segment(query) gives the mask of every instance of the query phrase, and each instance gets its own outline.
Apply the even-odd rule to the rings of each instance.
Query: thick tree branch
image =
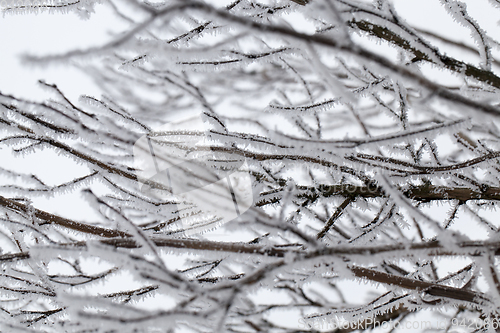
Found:
[[[485,296],[484,294],[468,290],[427,282],[386,273],[367,268],[356,266],[351,266],[350,268],[354,275],[360,278],[364,278],[373,281],[400,287],[408,289],[421,291],[433,296],[449,298],[472,303],[478,303],[491,302]]]
[[[447,69],[458,74],[462,75],[464,74],[469,77],[485,83],[500,89],[500,78],[491,71],[482,69],[450,57],[445,55],[439,55],[440,64],[436,62],[423,52],[412,46],[410,42],[402,37],[398,34],[390,30],[386,27],[382,27],[376,24],[363,20],[350,20],[349,25],[355,29],[359,29],[379,38],[387,41],[392,44],[400,47],[412,53],[415,57],[412,61],[419,61],[421,60],[429,62],[439,66],[443,66]]]
[[[103,237],[127,237],[128,234],[117,230],[104,228],[73,221],[38,209],[4,197],[0,195],[0,205],[17,213],[28,214],[33,214],[33,216],[43,221],[41,224],[49,223],[50,224],[56,224],[63,227],[85,233]]]

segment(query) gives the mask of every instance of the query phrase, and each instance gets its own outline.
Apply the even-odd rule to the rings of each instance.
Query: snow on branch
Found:
[[[106,44],[87,46],[61,54],[41,56],[35,52],[27,58],[31,65],[74,65],[92,78],[103,96],[91,96],[83,90],[79,100],[70,99],[62,85],[40,79],[39,84],[51,97],[42,103],[0,92],[0,330],[50,332],[184,332],[326,332],[323,322],[351,325],[337,332],[368,331],[377,327],[373,322],[411,324],[414,316],[442,309],[438,330],[464,321],[478,323],[474,328],[463,327],[463,332],[486,331],[499,317],[499,267],[500,133],[498,126],[500,81],[490,49],[497,44],[459,1],[442,1],[451,17],[470,29],[477,42],[481,68],[447,55],[448,37],[411,26],[389,1],[323,0],[237,0],[223,5],[210,1],[159,1],[119,0],[108,3],[93,1],[10,4],[4,12],[14,14],[40,11],[98,13],[101,5],[109,5],[114,16],[130,25]],[[460,86],[443,85],[438,77],[445,71],[459,78]]]

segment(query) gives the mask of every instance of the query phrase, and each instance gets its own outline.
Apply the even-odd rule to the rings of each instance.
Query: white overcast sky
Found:
[[[53,97],[50,93],[40,88],[37,84],[38,79],[43,79],[49,83],[55,83],[75,102],[81,94],[92,95],[99,98],[101,94],[92,83],[91,79],[76,69],[66,64],[54,65],[44,68],[21,63],[20,55],[28,53],[36,55],[56,54],[78,48],[101,45],[112,39],[112,33],[122,32],[128,27],[122,20],[114,18],[112,10],[107,5],[99,5],[89,20],[81,20],[74,14],[54,14],[44,13],[37,15],[6,15],[0,19],[0,91],[33,100],[41,100]],[[439,0],[394,0],[397,12],[415,27],[436,32],[453,40],[474,46],[469,30],[454,22],[446,13]],[[71,179],[75,173],[82,175],[86,174],[86,168],[71,161],[55,157],[56,155],[46,151],[43,155],[35,154],[7,162],[10,167],[21,172],[31,173],[33,164],[37,166],[37,174],[49,184],[57,184]],[[492,37],[500,39],[500,31],[498,23],[500,10],[494,10],[487,0],[467,0],[468,11]],[[53,208],[54,212],[69,217],[86,217],[90,219],[96,218],[84,205],[75,205],[76,195],[68,199],[68,205],[55,205],[54,197],[38,207],[48,209]],[[446,53],[464,60],[477,61],[477,57],[473,57],[457,48],[447,48]],[[452,75],[436,71],[433,76],[443,82],[457,80]],[[0,160],[8,158],[7,151],[0,149]],[[367,47],[381,47],[375,43],[367,44]],[[494,51],[499,59],[499,51]]]
[[[71,97],[76,99],[80,94],[93,94],[99,97],[99,93],[91,83],[90,79],[70,66],[62,65],[53,65],[48,68],[41,68],[34,66],[28,66],[20,61],[20,54],[30,53],[38,55],[59,53],[76,48],[84,48],[91,45],[95,46],[103,44],[111,38],[110,32],[120,32],[127,27],[120,19],[109,19],[113,16],[109,6],[99,5],[94,15],[88,20],[81,20],[74,14],[54,14],[44,13],[37,15],[14,15],[8,14],[0,19],[0,55],[0,91],[34,99],[41,99],[48,96],[36,84],[38,79],[43,78],[50,83],[57,83]],[[437,32],[456,41],[460,41],[473,46],[474,44],[467,29],[454,22],[446,13],[438,0],[393,0],[397,10],[410,24],[416,27]],[[468,0],[467,2],[469,12],[492,37],[500,37],[498,21],[500,17],[500,10],[492,10],[492,6],[488,4],[488,0]],[[468,60],[468,55],[461,51],[450,49],[449,54]]]
[[[25,98],[41,100],[52,96],[37,86],[37,79],[43,79],[50,83],[56,83],[74,101],[81,94],[100,96],[99,92],[88,77],[70,66],[64,65],[56,65],[45,68],[29,66],[20,62],[19,56],[24,53],[40,55],[59,53],[73,49],[103,44],[111,38],[110,32],[120,32],[127,27],[118,19],[110,19],[112,12],[106,5],[97,6],[97,12],[89,20],[83,21],[73,14],[66,15],[45,13],[38,15],[5,15],[0,21],[0,92],[12,94]],[[436,32],[456,41],[474,46],[469,31],[453,21],[445,12],[438,0],[393,0],[397,10],[412,26]],[[471,0],[467,2],[469,12],[492,37],[500,40],[500,31],[498,23],[500,16],[500,10],[493,10],[486,0]],[[16,167],[28,170],[35,163],[39,172],[46,172],[47,176],[52,175],[54,183],[61,183],[62,170],[75,167],[74,163],[58,159],[57,167],[49,154],[42,159],[38,156],[26,157],[22,163],[18,163]],[[74,204],[79,200],[74,196],[69,196],[67,205],[53,205],[53,211],[69,217],[77,216],[79,220],[91,220],[96,216],[84,206]],[[461,59],[473,59],[459,50],[449,49],[448,53]],[[5,158],[5,151],[0,153],[0,158]],[[355,285],[351,290],[356,290],[361,286]],[[49,206],[47,202],[37,207]],[[79,172],[86,173],[82,166]]]

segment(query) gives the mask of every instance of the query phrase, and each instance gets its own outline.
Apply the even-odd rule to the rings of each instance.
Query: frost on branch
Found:
[[[39,81],[51,98],[41,103],[0,93],[1,158],[0,167],[0,330],[8,332],[295,332],[328,330],[324,324],[355,324],[355,330],[372,330],[374,322],[406,325],[438,308],[429,329],[441,330],[464,322],[463,331],[488,331],[498,324],[500,289],[498,202],[500,198],[500,132],[498,128],[500,78],[491,47],[498,43],[458,1],[441,1],[451,17],[471,29],[479,48],[475,64],[448,56],[446,47],[438,48],[433,41],[453,44],[445,32],[423,32],[409,24],[389,1],[320,0],[304,1],[272,0],[226,2],[120,0],[111,2],[43,2],[5,7],[5,13],[30,12],[41,8],[91,12],[105,5],[131,26],[106,44],[43,57],[31,56],[32,65],[57,63],[73,64],[93,78],[103,95],[70,100],[56,82]],[[435,76],[444,73],[460,77],[461,87],[441,85]],[[43,173],[42,162],[27,164],[27,160],[42,161],[51,156],[52,179]],[[22,170],[10,161],[24,163]],[[398,54],[392,57],[387,46]]]
[[[2,2],[2,9],[5,14],[17,15],[20,14],[37,14],[47,12],[51,14],[64,14],[73,13],[77,14],[80,19],[88,19],[95,11],[96,4],[102,4],[103,0],[80,0],[74,1],[52,0],[6,0]]]

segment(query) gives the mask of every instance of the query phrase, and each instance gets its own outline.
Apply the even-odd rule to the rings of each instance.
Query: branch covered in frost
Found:
[[[202,1],[150,1],[120,0],[108,4],[115,16],[130,26],[104,44],[48,56],[31,55],[32,64],[72,64],[94,79],[102,97],[84,95],[75,102],[57,85],[40,80],[39,84],[52,97],[41,103],[0,93],[0,187],[0,330],[55,332],[148,332],[163,331],[236,332],[318,332],[316,319],[363,324],[358,330],[371,331],[370,319],[404,322],[425,311],[444,308],[448,326],[457,321],[476,321],[486,328],[486,319],[499,317],[499,224],[495,216],[500,202],[500,132],[497,125],[500,81],[490,49],[499,45],[457,1],[444,1],[452,7],[448,13],[472,30],[478,45],[476,65],[448,55],[446,46],[454,43],[439,32],[424,33],[408,24],[388,1],[365,2],[352,0],[270,1],[237,0],[224,7]],[[40,8],[90,12],[99,1],[72,2],[40,2]],[[461,87],[445,86],[434,79],[444,69],[461,79]],[[367,37],[397,50],[397,57],[376,46],[364,46]],[[345,281],[366,282],[367,288],[356,288],[355,303]],[[53,178],[46,175],[43,162],[50,157]],[[277,310],[291,318],[285,325],[276,318]],[[431,73],[421,70],[424,63],[432,64]],[[352,333],[353,328],[337,329],[337,333]],[[435,40],[447,42],[441,48],[432,44]],[[26,12],[27,7],[6,12]],[[27,157],[41,163],[25,163]]]

